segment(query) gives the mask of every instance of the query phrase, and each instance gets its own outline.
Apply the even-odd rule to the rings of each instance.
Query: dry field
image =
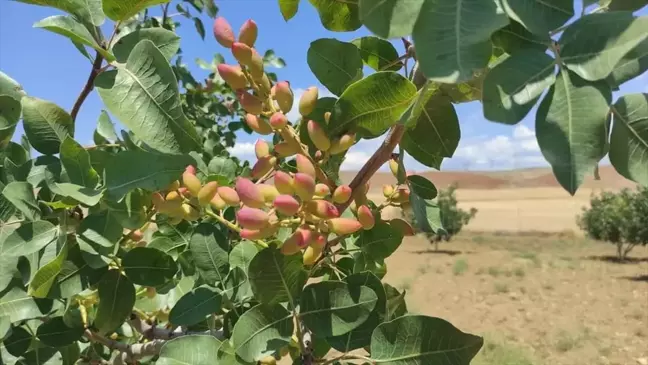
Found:
[[[462,330],[485,337],[485,345],[473,365],[645,365],[648,360],[648,248],[638,248],[632,253],[633,263],[620,264],[607,260],[607,255],[614,254],[614,246],[568,235],[548,234],[517,235],[469,232],[461,235],[455,240],[440,245],[440,252],[431,251],[434,247],[422,237],[408,238],[389,260],[386,281],[398,288],[407,290],[407,302],[410,312],[440,317],[450,321]]]

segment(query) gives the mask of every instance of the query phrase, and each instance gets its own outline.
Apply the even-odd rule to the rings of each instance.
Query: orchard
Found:
[[[313,40],[306,56],[312,73],[333,96],[313,85],[296,100],[290,80],[278,80],[270,68],[283,63],[273,52],[256,49],[255,42],[265,34],[253,20],[231,25],[211,0],[185,1],[213,18],[212,33],[229,61],[215,60],[205,81],[197,81],[180,61],[180,42],[168,0],[18,0],[28,4],[53,7],[67,14],[45,18],[33,26],[68,38],[93,63],[87,81],[70,112],[25,90],[10,76],[0,72],[0,331],[2,364],[271,364],[280,360],[300,364],[468,364],[482,347],[483,339],[440,318],[408,313],[404,293],[381,281],[388,270],[385,261],[409,235],[419,232],[444,236],[435,184],[420,175],[406,173],[406,155],[435,170],[454,153],[461,135],[455,104],[480,100],[486,120],[516,125],[536,106],[536,135],[542,152],[563,188],[572,195],[606,155],[620,175],[648,186],[648,94],[613,95],[613,91],[648,69],[648,17],[635,14],[648,4],[645,0],[551,1],[513,0],[278,0],[277,9],[287,22],[304,6],[315,6],[323,27],[337,33],[365,27],[375,35],[345,42],[330,38]],[[78,113],[91,92],[97,92],[107,111],[99,116],[93,146],[85,146],[73,137]],[[380,138],[383,142],[347,186],[337,176],[347,153],[360,140]],[[239,129],[258,134],[251,166],[227,154]],[[374,202],[368,197],[370,178],[386,163],[394,174],[393,184],[383,187],[384,198]],[[384,219],[381,213],[387,207],[412,211],[415,226],[401,219]],[[175,8],[205,36],[204,25],[179,1]],[[14,130],[21,121],[26,134],[15,143]],[[111,117],[129,129],[116,134]],[[113,20],[112,34],[104,35],[100,27]],[[162,16],[151,16],[147,7],[162,8]],[[291,108],[298,108],[300,118],[289,120]]]

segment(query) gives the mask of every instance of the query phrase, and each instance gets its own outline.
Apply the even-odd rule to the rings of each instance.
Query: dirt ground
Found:
[[[636,248],[631,254],[633,262],[621,264],[607,259],[616,252],[613,245],[594,242],[567,234],[530,234],[478,233],[463,233],[451,243],[442,243],[438,252],[433,252],[433,246],[421,237],[408,238],[389,260],[386,281],[400,289],[407,289],[407,305],[411,312],[441,317],[450,321],[461,329],[485,337],[485,346],[472,364],[479,365],[645,365],[648,360],[648,248]]]

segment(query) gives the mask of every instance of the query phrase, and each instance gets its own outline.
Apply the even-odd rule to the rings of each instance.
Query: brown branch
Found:
[[[94,81],[98,74],[100,73],[101,65],[103,61],[103,57],[98,51],[92,66],[90,74],[87,80],[72,109],[70,114],[74,122],[81,107],[85,100],[92,90],[94,86]]]

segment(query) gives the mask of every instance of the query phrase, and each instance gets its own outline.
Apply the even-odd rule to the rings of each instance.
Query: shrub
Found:
[[[617,255],[620,260],[625,260],[629,252],[637,245],[648,245],[648,188],[640,187],[636,190],[624,189],[619,192],[603,192],[598,195],[593,195],[590,200],[590,207],[584,207],[581,215],[576,219],[580,228],[585,231],[588,236],[594,239],[609,242],[617,246]]]

